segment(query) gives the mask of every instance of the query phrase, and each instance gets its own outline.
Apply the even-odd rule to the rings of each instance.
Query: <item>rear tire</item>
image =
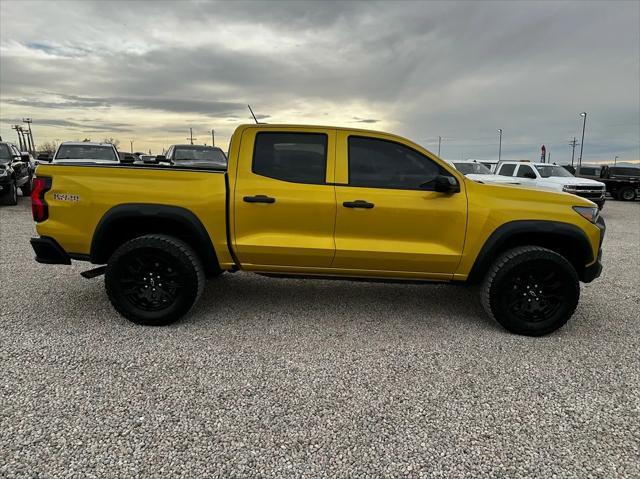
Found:
[[[636,196],[635,188],[631,187],[625,187],[621,189],[620,189],[618,193],[618,199],[624,201],[631,201],[635,200]]]
[[[552,332],[562,327],[572,316],[577,306],[580,294],[579,280],[576,271],[566,258],[548,249],[535,246],[524,246],[507,251],[496,260],[487,273],[482,286],[481,295],[482,304],[487,313],[507,330],[513,333],[530,336],[541,336]]]
[[[12,181],[8,186],[6,191],[0,196],[0,204],[5,205],[14,206],[18,204],[17,191],[17,187],[15,181]]]
[[[186,243],[174,237],[162,235],[146,235],[131,240],[121,245],[113,254],[109,260],[105,275],[105,285],[108,297],[116,310],[124,317],[137,324],[156,326],[171,324],[185,315],[197,301],[203,290],[205,281],[204,269],[195,251]]]

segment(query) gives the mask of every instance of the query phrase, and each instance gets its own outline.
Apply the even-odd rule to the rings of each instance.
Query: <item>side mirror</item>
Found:
[[[529,172],[525,173],[524,178],[531,179],[537,179],[537,178],[535,174],[536,173]]]
[[[460,192],[460,187],[456,179],[452,176],[438,175],[435,180],[435,184],[434,189],[437,192],[450,194]]]
[[[30,161],[30,155],[27,153],[21,153],[20,157],[21,161],[28,162]]]
[[[157,163],[161,162],[165,162],[167,161],[166,156],[162,155],[157,155],[155,158],[156,161],[155,162]]]

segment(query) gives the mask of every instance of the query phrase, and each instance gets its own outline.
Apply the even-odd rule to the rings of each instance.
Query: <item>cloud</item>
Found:
[[[577,10],[572,2],[405,2],[400,5],[388,2],[235,2],[220,4],[205,2],[163,2],[161,10],[152,2],[102,2],[78,2],[63,11],[53,2],[34,3],[27,18],[17,2],[0,2],[0,107],[4,116],[31,115],[44,126],[49,119],[83,123],[72,119],[93,116],[92,126],[115,129],[146,142],[166,143],[194,124],[204,133],[214,127],[226,139],[237,123],[251,120],[246,104],[271,122],[285,122],[377,125],[437,149],[437,136],[443,136],[442,151],[444,158],[489,157],[497,155],[497,128],[504,128],[503,156],[534,158],[543,142],[559,161],[570,159],[569,139],[580,135],[579,111],[589,111],[584,158],[594,159],[616,155],[640,158],[640,75],[640,5],[636,2],[587,2]]]

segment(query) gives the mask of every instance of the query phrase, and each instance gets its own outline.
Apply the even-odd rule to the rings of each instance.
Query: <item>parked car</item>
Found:
[[[139,160],[144,164],[154,164],[158,163],[158,162],[155,155],[147,155],[143,154],[139,156]]]
[[[104,164],[118,164],[120,161],[118,152],[115,146],[109,143],[79,142],[64,142],[59,145],[53,157],[52,163],[81,163]]]
[[[498,165],[497,174],[502,176],[518,178],[522,185],[539,188],[570,193],[587,199],[597,204],[599,209],[603,209],[605,202],[605,187],[604,183],[590,179],[574,177],[571,173],[561,166],[547,163],[537,163],[510,161],[503,161]]]
[[[30,195],[32,186],[33,167],[29,153],[21,153],[12,143],[0,142],[0,204],[5,205],[16,205],[18,201],[17,189],[20,188],[24,196]]]
[[[226,168],[227,162],[227,158],[221,148],[197,145],[183,144],[181,145],[174,145],[170,146],[165,156],[159,155],[157,158],[158,162],[163,162],[167,161],[176,166],[204,168]]]
[[[579,281],[590,282],[601,273],[601,245],[606,227],[595,204],[577,196],[536,189],[483,184],[465,178],[460,172],[417,144],[394,134],[333,127],[252,124],[238,127],[231,139],[228,169],[195,169],[172,167],[123,168],[104,182],[105,165],[40,165],[35,180],[38,194],[31,198],[38,237],[31,240],[38,263],[69,264],[73,258],[104,266],[82,273],[87,278],[105,273],[106,292],[115,309],[135,324],[168,325],[187,313],[202,293],[206,276],[243,270],[274,276],[453,282],[482,285],[481,299],[486,312],[511,332],[529,335],[547,334],[567,323],[579,300]]]
[[[478,160],[468,160],[464,161],[449,161],[454,167],[468,178],[477,181],[485,183],[499,183],[516,185],[521,183],[518,179],[492,174],[490,169]]]
[[[633,201],[640,196],[640,168],[634,167],[608,166],[603,166],[601,173],[600,181],[604,183],[608,192],[616,199],[624,201]]]

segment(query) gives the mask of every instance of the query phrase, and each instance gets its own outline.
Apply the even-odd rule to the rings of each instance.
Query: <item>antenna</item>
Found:
[[[260,124],[259,123],[250,105],[247,105],[253,117],[256,124]]]

